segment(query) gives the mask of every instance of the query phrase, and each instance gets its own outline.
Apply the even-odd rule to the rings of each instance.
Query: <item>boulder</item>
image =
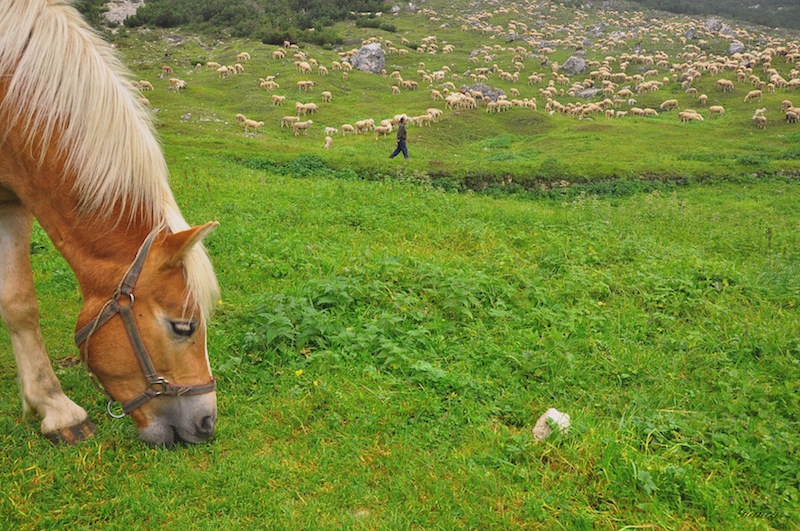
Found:
[[[704,25],[706,29],[713,32],[717,32],[721,29],[723,25],[722,21],[716,18],[710,18],[706,20]]]
[[[379,43],[371,43],[361,47],[357,53],[352,59],[351,63],[354,68],[364,72],[379,74],[385,67],[385,54]]]
[[[584,73],[587,69],[587,63],[583,58],[575,56],[571,56],[559,69],[569,75],[578,75]]]
[[[597,88],[588,88],[577,92],[576,95],[577,97],[587,99],[591,99],[597,96],[602,93],[602,90]]]
[[[464,85],[460,86],[460,90],[467,92],[476,91],[481,93],[484,98],[488,98],[492,101],[497,101],[499,96],[505,96],[505,92],[502,90],[493,88],[483,83],[477,83],[470,86]]]
[[[744,45],[740,42],[734,40],[729,46],[728,53],[731,55],[744,53],[745,49]]]

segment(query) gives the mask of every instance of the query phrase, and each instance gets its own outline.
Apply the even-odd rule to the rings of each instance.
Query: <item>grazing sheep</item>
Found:
[[[240,113],[236,114],[235,118],[238,123],[242,124],[244,123],[246,119],[245,115],[244,115]]]
[[[326,126],[324,131],[326,136],[332,136],[338,133],[338,129],[333,127],[327,127]]]
[[[246,61],[250,59],[251,57],[249,53],[247,52],[242,52],[237,55],[237,60],[244,61]]]
[[[767,108],[759,108],[754,110],[754,116],[761,116],[765,115],[766,109]]]
[[[785,114],[786,119],[787,123],[798,123],[798,120],[800,120],[800,115],[796,112],[789,110],[787,110]]]
[[[178,92],[186,87],[187,85],[185,81],[177,78],[169,78],[169,85],[168,90]]]
[[[356,134],[356,130],[354,126],[350,124],[342,124],[340,128],[343,136],[347,133]]]
[[[311,120],[301,122],[295,122],[292,126],[294,132],[294,136],[299,136],[301,130],[307,136],[309,127],[314,122]]]
[[[680,108],[679,107],[679,103],[677,99],[669,99],[660,104],[660,109],[663,111],[667,111]]]
[[[688,109],[683,111],[679,112],[678,116],[680,121],[684,123],[687,123],[691,121],[704,121],[704,118],[700,114],[692,110]]]
[[[222,66],[220,63],[211,61],[209,62],[207,62],[206,65],[208,70],[214,70]]]
[[[332,93],[328,91],[323,91],[321,94],[322,100],[324,103],[328,103],[332,102]]]
[[[757,128],[765,129],[766,128],[767,120],[766,116],[762,115],[754,115],[752,118],[753,121],[755,121]]]
[[[376,141],[381,133],[385,137],[392,131],[392,127],[390,123],[386,125],[380,125],[375,127],[374,130],[375,139]]]
[[[730,92],[734,90],[734,84],[732,81],[725,79],[719,79],[716,84],[716,90],[724,92]]]
[[[249,119],[244,119],[244,126],[245,134],[249,133],[249,129],[252,129],[255,134],[258,128],[264,125],[264,121],[257,121]]]
[[[356,133],[366,132],[371,130],[375,127],[374,124],[374,119],[363,119],[365,120],[360,120],[355,123]]]
[[[709,97],[705,94],[700,94],[698,97],[698,102],[700,106],[705,106],[707,102],[708,98]]]
[[[226,66],[222,66],[217,69],[218,78],[223,78],[228,76],[228,75],[232,73],[232,71]]]
[[[349,76],[349,75],[347,71],[343,71],[342,74],[342,80],[347,80]]]
[[[154,89],[153,85],[148,81],[144,80],[140,80],[137,85],[138,89],[144,91],[153,91]]]
[[[750,101],[752,100],[756,100],[760,102],[762,101],[762,91],[760,90],[754,90],[749,92],[748,93],[744,99],[745,103]]]
[[[265,79],[265,80],[260,81],[260,87],[270,91],[272,91],[280,87],[280,85],[274,81]]]
[[[299,121],[299,117],[295,116],[284,116],[282,119],[281,124],[281,128],[290,126],[294,123],[298,121]]]
[[[271,100],[273,105],[281,105],[286,98],[285,96],[279,95],[272,95]]]
[[[330,136],[326,136],[325,139],[324,148],[327,149],[331,149],[333,141],[332,137]]]
[[[443,113],[444,112],[440,109],[436,108],[428,108],[425,113],[431,115],[432,119],[434,122],[438,121],[438,117],[442,115]]]
[[[392,85],[391,90],[392,95],[399,95],[401,92],[400,88],[396,85]]]
[[[717,105],[714,106],[710,106],[708,110],[709,110],[709,117],[718,116],[722,116],[726,113],[724,107]]]
[[[272,58],[275,59],[282,59],[285,57],[285,53],[283,49],[279,49],[272,52]]]
[[[161,77],[165,77],[174,73],[174,69],[171,66],[167,65],[162,65],[161,69],[162,71],[160,78]]]
[[[328,68],[322,65],[321,65],[319,66],[318,67],[318,75],[328,75],[329,73]]]

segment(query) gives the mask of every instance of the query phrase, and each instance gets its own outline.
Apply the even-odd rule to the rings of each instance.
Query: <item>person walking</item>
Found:
[[[388,158],[393,158],[402,152],[406,160],[409,158],[406,142],[407,135],[405,122],[406,122],[405,117],[401,117],[399,123],[397,133],[397,147],[393,153]]]

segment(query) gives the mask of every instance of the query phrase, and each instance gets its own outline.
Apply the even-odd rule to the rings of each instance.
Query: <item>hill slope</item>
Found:
[[[242,39],[189,36],[180,33],[143,30],[120,31],[116,42],[137,74],[157,89],[146,93],[169,141],[212,149],[224,139],[240,138],[240,148],[228,155],[246,164],[282,164],[302,154],[318,156],[328,168],[371,176],[399,173],[477,188],[500,186],[534,189],[563,182],[583,182],[621,178],[698,179],[742,174],[795,173],[800,167],[800,128],[786,119],[782,101],[791,99],[800,81],[794,64],[800,53],[796,40],[729,25],[710,26],[705,19],[674,16],[654,18],[641,12],[606,9],[592,14],[545,2],[488,10],[479,5],[452,13],[425,8],[386,18],[397,31],[359,27],[351,21],[337,23],[332,30],[346,36],[346,46],[324,48],[300,42],[281,59],[272,56],[280,47]],[[444,113],[429,126],[410,128],[411,162],[401,168],[385,159],[393,147],[392,138],[343,134],[342,125],[366,119],[380,122],[404,113],[412,117],[424,116],[431,107]],[[363,42],[377,42],[385,52],[385,75],[338,70],[338,64],[353,57]],[[283,116],[296,114],[295,103],[317,103],[309,133],[297,136],[280,124]],[[233,119],[238,112],[265,124],[257,133],[245,132]],[[499,109],[491,99],[472,91],[489,87],[511,103]],[[224,77],[205,63],[233,66],[239,60],[242,72]],[[323,149],[325,127],[338,128],[331,151]],[[186,80],[186,90],[168,91],[168,76]],[[681,121],[679,111],[694,109],[704,120]],[[752,118],[757,109],[764,109],[768,125],[761,129]],[[443,97],[460,91],[472,97],[449,103]],[[303,60],[311,70],[302,74],[295,65]],[[301,89],[297,81],[314,81],[310,90]],[[730,91],[719,90],[720,79],[733,85]],[[286,97],[282,105],[272,105],[272,96]],[[244,50],[252,57],[247,62],[236,58]],[[331,92],[331,102],[322,102],[322,91]],[[160,79],[162,65],[174,71]],[[270,78],[275,85],[260,83]]]

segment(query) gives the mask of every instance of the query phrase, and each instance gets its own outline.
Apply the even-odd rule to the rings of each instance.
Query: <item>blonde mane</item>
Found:
[[[89,27],[67,0],[1,0],[0,5],[0,75],[9,76],[7,93],[0,103],[0,108],[13,124],[21,124],[25,142],[34,158],[43,163],[48,156],[61,155],[66,162],[66,175],[74,176],[74,191],[79,199],[79,215],[110,213],[116,206],[126,213],[129,222],[140,220],[152,227],[164,225],[174,232],[186,229],[188,225],[181,215],[168,184],[168,170],[148,112],[139,102],[128,71],[113,52],[111,46]],[[186,258],[187,281],[191,295],[207,317],[218,298],[218,287],[211,263],[203,247],[199,244]],[[56,138],[58,153],[48,153],[46,149]]]

